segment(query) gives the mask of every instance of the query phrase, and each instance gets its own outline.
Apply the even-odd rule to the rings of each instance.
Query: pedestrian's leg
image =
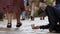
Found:
[[[29,11],[27,11],[27,13],[26,18],[29,19]]]
[[[31,13],[31,20],[34,20],[34,11],[35,7],[33,2],[32,4]]]
[[[7,14],[8,22],[7,27],[10,28],[11,28],[12,24],[11,25],[12,20],[12,16],[11,13],[9,13]]]
[[[22,14],[22,20],[25,20],[26,16],[26,11],[23,11]]]
[[[20,15],[22,14],[16,13],[17,24],[16,27],[20,27],[22,24],[20,20]]]
[[[28,11],[26,9],[26,17],[28,20]]]
[[[29,6],[26,6],[26,18],[29,19]]]
[[[3,21],[3,13],[0,13],[0,21]]]

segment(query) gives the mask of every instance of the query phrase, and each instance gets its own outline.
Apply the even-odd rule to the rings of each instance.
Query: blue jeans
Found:
[[[25,18],[26,16],[26,12],[24,10],[22,13],[22,18]]]

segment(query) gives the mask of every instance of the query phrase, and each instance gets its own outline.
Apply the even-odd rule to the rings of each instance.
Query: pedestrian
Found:
[[[45,12],[46,4],[45,2],[41,2],[40,0],[40,7],[39,5],[38,15],[40,18],[40,20],[44,20],[45,16],[46,16]]]
[[[16,27],[20,27],[22,24],[20,20],[20,16],[22,12],[23,10],[24,12],[24,0],[1,0],[1,5],[2,7],[1,8],[4,13],[6,12],[7,14],[8,22],[7,27],[10,28],[12,27],[12,13],[16,12],[15,13],[17,21],[17,23]]]
[[[22,20],[25,20],[26,18],[26,10],[24,10],[22,13]],[[26,9],[26,8],[28,1],[29,0],[24,0],[24,5],[25,9]]]

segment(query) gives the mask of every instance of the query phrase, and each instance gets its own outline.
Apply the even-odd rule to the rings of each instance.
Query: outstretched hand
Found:
[[[32,29],[39,29],[41,27],[39,26],[36,26],[32,27]]]

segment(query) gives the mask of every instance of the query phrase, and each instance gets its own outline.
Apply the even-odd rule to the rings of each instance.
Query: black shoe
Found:
[[[16,27],[20,27],[22,24],[23,23],[17,23]]]
[[[7,26],[7,28],[11,28],[12,24],[11,26],[11,23],[8,23]]]
[[[31,16],[31,20],[34,21],[34,17]]]
[[[26,20],[24,19],[26,18],[22,19],[20,20]]]

